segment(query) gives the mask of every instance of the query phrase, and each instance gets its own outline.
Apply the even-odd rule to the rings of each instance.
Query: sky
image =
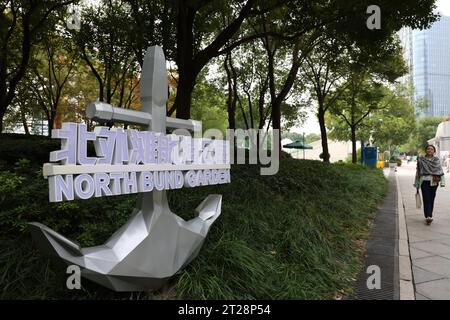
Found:
[[[437,9],[441,14],[446,16],[450,16],[450,0],[438,0],[436,1]]]
[[[301,127],[295,127],[290,130],[291,131],[301,133],[305,132],[306,134],[311,133],[320,133],[320,128],[316,117],[313,111],[309,115],[307,120],[305,124]],[[450,0],[437,0],[436,3],[437,8],[436,11],[437,11],[442,15],[446,16],[450,16]]]

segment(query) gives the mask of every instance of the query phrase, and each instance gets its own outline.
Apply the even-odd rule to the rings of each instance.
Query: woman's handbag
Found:
[[[417,191],[415,195],[416,203],[416,208],[419,209],[421,208],[422,204],[421,197],[419,191],[419,189],[417,189]]]

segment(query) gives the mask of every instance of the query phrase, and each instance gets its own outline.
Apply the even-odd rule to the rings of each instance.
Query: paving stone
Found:
[[[444,255],[439,255],[442,257],[450,260],[450,254],[446,254]]]
[[[445,278],[445,276],[441,275],[428,271],[427,271],[416,266],[413,266],[413,272],[414,282],[417,284]]]
[[[437,280],[423,283],[416,285],[416,289],[418,293],[425,296],[430,298],[432,300],[450,300],[450,279],[440,279],[442,280]]]
[[[443,257],[437,256],[432,256],[430,257],[429,257],[418,259],[413,260],[413,265],[430,272],[445,276],[450,276],[450,260]]]
[[[427,257],[435,255],[434,254],[414,248],[415,247],[410,247],[410,251],[411,259],[417,259]]]
[[[412,243],[410,246],[413,248],[417,249],[437,255],[450,254],[450,246],[440,243],[436,241],[426,241],[422,242]]]
[[[450,246],[450,238],[443,238],[445,239],[441,239],[437,240],[437,242]]]
[[[418,293],[416,293],[416,300],[430,300],[430,299]]]

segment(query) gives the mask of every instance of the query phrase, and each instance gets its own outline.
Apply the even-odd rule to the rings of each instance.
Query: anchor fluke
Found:
[[[169,210],[142,211],[139,208],[124,226],[102,245],[94,247],[82,248],[77,244],[42,224],[34,222],[29,224],[29,228],[36,243],[42,250],[51,255],[59,257],[67,263],[78,265],[84,277],[116,291],[150,291],[160,289],[170,277],[174,275],[197,256],[212,224],[221,214],[222,195],[209,195],[197,208],[198,216],[188,221],[184,220]]]
[[[62,250],[73,256],[82,256],[81,248],[78,244],[70,240],[51,229],[44,225],[40,223],[36,222],[28,223],[30,232],[31,232],[33,238],[39,247],[48,254],[54,256],[61,256],[57,253]]]

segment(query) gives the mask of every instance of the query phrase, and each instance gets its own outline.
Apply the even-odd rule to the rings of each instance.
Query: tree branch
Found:
[[[195,55],[194,59],[201,67],[207,64],[211,57],[219,56],[218,52],[239,29],[242,23],[249,14],[250,11],[256,0],[248,0],[244,6],[239,13],[238,17],[230,24],[216,37],[214,41],[210,43],[207,47]]]

